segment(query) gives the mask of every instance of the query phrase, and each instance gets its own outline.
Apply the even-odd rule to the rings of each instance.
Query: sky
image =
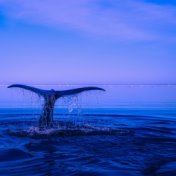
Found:
[[[111,84],[176,84],[176,60],[175,56],[176,52],[176,1],[160,0],[64,0],[0,0],[0,84],[3,85],[16,83],[27,84]]]

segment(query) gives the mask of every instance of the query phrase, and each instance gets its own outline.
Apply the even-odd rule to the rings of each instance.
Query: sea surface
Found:
[[[38,130],[38,119],[42,108],[34,107],[20,107],[21,105],[16,103],[16,107],[11,106],[7,107],[7,102],[3,104],[4,98],[1,103],[0,114],[0,176],[58,176],[62,175],[75,176],[79,175],[102,176],[176,176],[176,108],[175,104],[176,96],[174,92],[176,88],[167,87],[165,93],[162,88],[158,88],[154,87],[150,92],[145,90],[146,94],[134,99],[135,96],[139,91],[133,87],[132,93],[130,88],[127,90],[128,94],[122,93],[119,99],[116,98],[120,92],[113,88],[113,95],[108,100],[107,95],[101,94],[100,99],[93,102],[89,101],[89,105],[81,107],[70,106],[66,107],[56,107],[54,114],[55,128],[42,131]],[[153,98],[155,91],[158,96]],[[122,102],[123,98],[123,94],[126,101]],[[91,103],[94,106],[90,107]]]

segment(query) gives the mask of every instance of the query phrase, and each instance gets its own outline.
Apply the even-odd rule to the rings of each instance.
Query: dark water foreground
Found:
[[[55,129],[51,129],[44,131],[39,131],[37,124],[38,112],[28,109],[16,109],[12,110],[0,109],[0,175],[5,176],[28,176],[32,176],[77,175],[91,175],[138,176],[176,176],[176,111],[173,109],[147,109],[143,110],[117,109],[104,109],[84,110],[80,115],[76,114],[67,114],[56,112],[57,126]]]

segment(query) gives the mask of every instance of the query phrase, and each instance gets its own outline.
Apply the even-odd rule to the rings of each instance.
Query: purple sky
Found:
[[[122,83],[131,84],[142,83],[140,84],[161,83],[176,83],[176,60],[175,56],[176,50],[176,3],[166,0],[65,0],[24,0],[0,0],[0,84],[22,83],[27,84],[116,84]]]

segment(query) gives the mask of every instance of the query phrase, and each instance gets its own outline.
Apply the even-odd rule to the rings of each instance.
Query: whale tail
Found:
[[[44,103],[42,113],[39,119],[39,127],[42,128],[49,127],[53,127],[53,113],[55,102],[56,102],[58,98],[71,95],[78,94],[85,91],[96,90],[106,91],[104,89],[97,87],[86,87],[74,89],[60,91],[50,90],[44,90],[37,88],[29,86],[18,84],[14,84],[7,87],[10,88],[21,88],[26,90],[31,91],[35,93],[40,96],[44,97]]]
[[[67,90],[58,91],[52,90],[45,90],[29,86],[18,84],[14,84],[7,87],[10,88],[21,88],[26,90],[31,91],[39,95],[40,96],[46,97],[47,96],[51,95],[55,95],[56,100],[57,99],[61,97],[77,94],[87,91],[96,90],[105,91],[104,89],[97,87],[86,87],[73,89]]]

